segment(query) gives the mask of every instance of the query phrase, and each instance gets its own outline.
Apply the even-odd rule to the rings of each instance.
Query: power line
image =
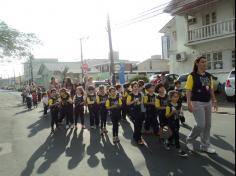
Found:
[[[168,2],[161,4],[152,8],[148,10],[142,11],[144,12],[139,13],[139,15],[144,14],[147,12],[151,11],[162,6],[170,3],[172,1],[168,1]]]
[[[154,15],[141,19],[136,21],[130,20],[130,23],[124,24],[122,25],[121,23],[119,27],[115,27],[114,29],[119,29],[133,24],[144,21],[151,18],[155,17],[159,15],[164,14],[164,12],[159,12],[161,13],[158,13]],[[191,3],[187,3],[183,5],[184,4],[177,6],[176,7],[176,8],[183,7],[186,5],[192,4],[194,2],[189,2]],[[210,3],[209,2],[205,2],[201,5],[205,5]],[[176,5],[176,3],[169,6],[170,7]],[[184,1],[179,1],[178,3],[186,1],[187,0],[182,0]],[[158,10],[156,11],[154,12],[156,12],[160,11]],[[200,1],[204,1],[206,0],[202,0]],[[161,8],[164,9],[166,8]]]
[[[118,26],[123,25],[132,21],[136,21],[135,20],[146,16],[154,13],[164,9],[166,8],[166,6],[158,9],[157,9],[154,11],[147,13],[148,14],[138,15],[138,16],[125,21],[115,25],[116,26]],[[168,6],[171,7],[177,5],[187,0],[182,0],[180,1],[175,3]],[[164,5],[160,5],[159,7],[163,6]],[[156,8],[158,7],[155,7],[152,9]]]

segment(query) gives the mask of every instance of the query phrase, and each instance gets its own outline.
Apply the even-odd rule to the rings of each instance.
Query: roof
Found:
[[[169,28],[175,24],[175,18],[174,16],[171,20],[166,23],[164,27],[162,27],[162,29],[158,32],[161,33],[166,33],[168,31],[168,27]]]
[[[193,9],[207,5],[211,3],[213,3],[218,1],[220,0],[183,0],[172,0],[165,8],[163,11],[163,12],[172,14],[173,15],[178,14],[182,14],[187,12],[191,12]]]

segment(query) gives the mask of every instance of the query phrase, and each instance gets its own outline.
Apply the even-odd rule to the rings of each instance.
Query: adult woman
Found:
[[[201,137],[201,144],[200,149],[205,152],[210,153],[215,153],[214,149],[210,147],[210,143],[209,138],[210,140],[211,117],[211,110],[213,105],[215,111],[217,108],[217,102],[214,93],[213,82],[212,75],[206,72],[206,57],[202,56],[197,58],[194,63],[193,72],[188,76],[185,88],[187,89],[187,98],[188,110],[193,113],[196,123],[192,130],[187,138],[187,147],[190,151],[194,151],[193,143],[195,139],[199,136]]]
[[[95,87],[95,84],[93,82],[93,78],[91,77],[90,76],[85,84],[85,90],[87,94],[88,92],[88,87],[91,86]]]
[[[59,90],[60,87],[58,83],[56,82],[55,77],[51,77],[51,82],[49,84],[49,90],[50,90],[54,89]]]
[[[67,89],[67,90],[70,94],[72,98],[75,94],[75,91],[74,86],[70,78],[68,76],[66,79],[65,77],[63,84],[63,88]]]

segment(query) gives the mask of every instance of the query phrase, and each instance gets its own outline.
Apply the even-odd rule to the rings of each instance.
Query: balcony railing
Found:
[[[225,36],[225,35],[234,34],[235,32],[235,19],[236,18],[224,21],[211,24],[198,28],[191,30],[188,31],[188,41],[189,43],[202,40],[208,39]]]

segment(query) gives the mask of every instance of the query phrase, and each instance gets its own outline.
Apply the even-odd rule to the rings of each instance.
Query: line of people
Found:
[[[43,93],[42,101],[44,105],[44,115],[48,114],[46,109],[50,108],[51,118],[51,133],[55,133],[55,125],[58,130],[65,120],[66,129],[73,128],[78,128],[77,124],[79,119],[81,124],[82,129],[86,129],[84,120],[86,111],[88,111],[90,122],[90,128],[91,130],[100,128],[101,136],[108,132],[106,128],[107,118],[110,117],[112,124],[113,142],[115,143],[119,142],[119,125],[120,121],[126,121],[128,116],[134,125],[133,137],[138,145],[144,145],[144,141],[142,135],[147,135],[152,133],[157,136],[164,145],[167,150],[170,150],[170,146],[173,145],[178,149],[180,156],[187,156],[187,153],[180,148],[179,139],[180,120],[184,126],[184,118],[182,108],[182,92],[180,88],[181,83],[177,81],[175,82],[176,90],[172,90],[167,93],[164,85],[160,83],[156,86],[150,83],[146,84],[141,79],[137,82],[127,83],[122,86],[118,84],[114,87],[101,85],[97,89],[91,85],[87,87],[87,92],[85,92],[82,86],[78,86],[74,96],[71,96],[65,88],[58,90],[54,88],[50,90],[50,94]],[[168,127],[168,132],[169,136],[168,139],[164,140],[163,129],[164,127]],[[141,132],[144,127],[144,133]]]

